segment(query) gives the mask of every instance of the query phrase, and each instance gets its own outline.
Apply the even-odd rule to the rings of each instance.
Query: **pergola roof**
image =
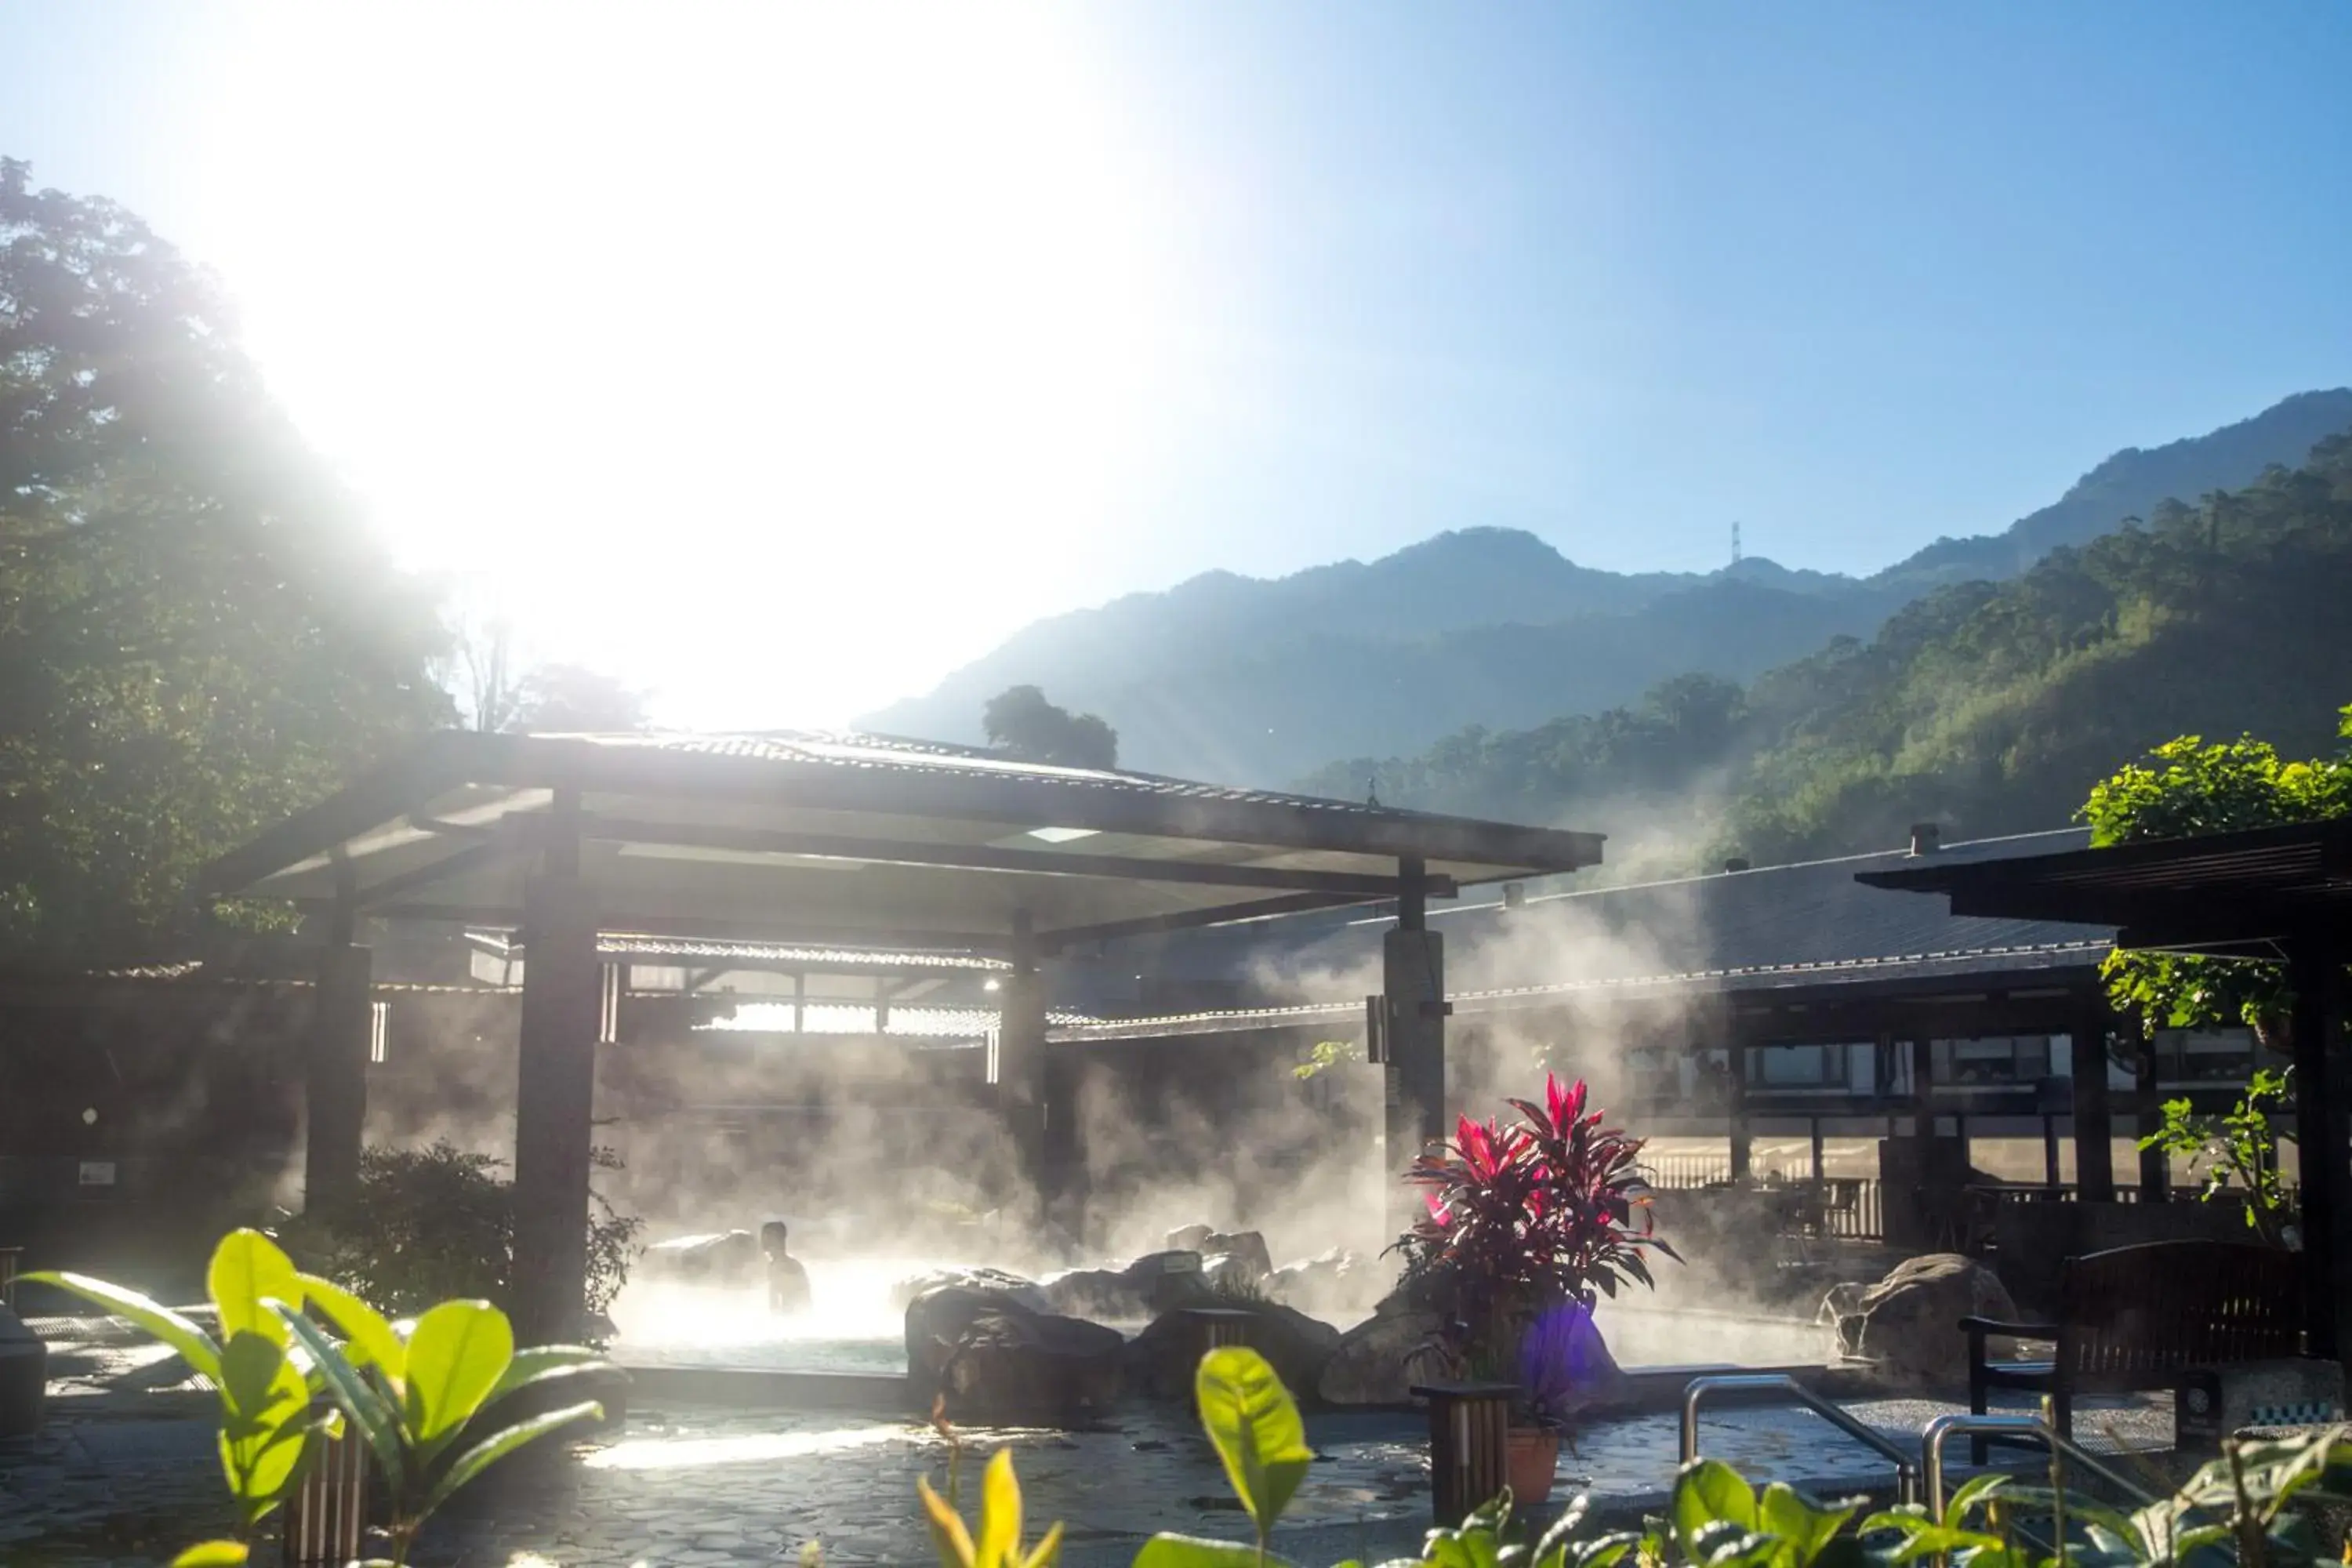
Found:
[[[520,918],[524,883],[545,846],[577,824],[581,866],[605,930],[652,936],[1005,952],[1024,921],[1043,948],[1306,909],[1391,900],[1402,892],[1401,861],[1422,861],[1433,897],[1463,885],[1570,871],[1600,862],[1601,837],[1116,772],[1027,764],[974,750],[859,735],[809,733],[519,736],[446,732],[212,864],[198,879],[199,897],[266,896],[371,913],[513,925]]]
[[[2117,946],[2270,957],[2286,944],[2316,939],[2340,945],[2352,943],[2352,817],[1960,865],[1923,864],[1912,868],[1862,874],[1857,879],[1878,888],[1948,894],[1952,914],[2081,922],[2117,927]]]

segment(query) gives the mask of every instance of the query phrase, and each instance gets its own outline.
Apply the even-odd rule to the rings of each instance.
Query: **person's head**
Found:
[[[763,1225],[761,1233],[761,1241],[763,1251],[772,1255],[780,1255],[785,1252],[787,1244],[787,1228],[784,1223],[778,1221],[770,1221]]]

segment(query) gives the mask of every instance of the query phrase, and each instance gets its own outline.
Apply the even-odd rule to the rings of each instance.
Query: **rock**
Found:
[[[1824,1310],[1835,1310],[1842,1350],[1874,1363],[1880,1377],[1891,1382],[1947,1387],[1964,1385],[1967,1374],[1967,1342],[1958,1321],[1971,1315],[2014,1321],[2018,1313],[2008,1292],[1991,1269],[1961,1255],[1932,1254],[1908,1259],[1858,1296],[1833,1290]],[[2003,1358],[2013,1354],[2013,1344],[1997,1340],[1988,1346],[1988,1355]]]
[[[1201,1277],[1212,1292],[1228,1304],[1243,1304],[1266,1296],[1270,1277],[1255,1269],[1249,1258],[1236,1254],[1221,1253],[1204,1258]]]
[[[1360,1261],[1353,1252],[1336,1247],[1318,1256],[1275,1270],[1265,1284],[1267,1295],[1318,1317],[1344,1320],[1361,1311],[1361,1302],[1377,1289],[1360,1268]]]
[[[1168,1233],[1164,1242],[1166,1249],[1171,1251],[1191,1251],[1205,1253],[1208,1249],[1203,1244],[1217,1232],[1210,1225],[1197,1224],[1184,1226]]]
[[[0,1303],[0,1439],[29,1436],[38,1431],[42,1422],[47,1377],[47,1346],[28,1330],[7,1306]]]
[[[764,1259],[757,1237],[748,1231],[732,1230],[721,1233],[688,1236],[656,1243],[646,1247],[638,1265],[644,1278],[691,1282],[732,1285],[748,1284],[764,1277]]]
[[[1040,1287],[1052,1310],[1066,1314],[1113,1321],[1146,1320],[1182,1307],[1217,1305],[1219,1300],[1203,1273],[1201,1255],[1188,1250],[1149,1254],[1120,1269],[1076,1269],[1048,1277]]]
[[[1317,1390],[1323,1403],[1335,1405],[1402,1405],[1410,1402],[1410,1386],[1416,1383],[1450,1378],[1453,1370],[1437,1364],[1433,1359],[1443,1315],[1411,1306],[1393,1294],[1378,1304],[1373,1316],[1346,1331],[1323,1369]]]
[[[1245,1342],[1270,1362],[1286,1386],[1303,1399],[1316,1396],[1325,1366],[1339,1347],[1342,1337],[1338,1329],[1281,1304],[1228,1302],[1228,1309],[1248,1312],[1254,1320],[1245,1330]],[[1125,1354],[1129,1391],[1146,1397],[1167,1400],[1190,1399],[1204,1339],[1201,1324],[1182,1310],[1161,1314],[1127,1345]]]
[[[1049,1312],[1056,1310],[1037,1282],[1006,1271],[982,1267],[944,1266],[897,1281],[890,1289],[891,1308],[902,1311],[919,1297],[932,1290],[958,1287],[998,1293],[1014,1300],[1034,1311]]]
[[[1124,1340],[1116,1331],[1070,1317],[1033,1310],[1007,1293],[948,1286],[925,1293],[908,1305],[906,1320],[908,1388],[918,1408],[928,1407],[934,1394],[944,1398],[950,1420],[974,1425],[1040,1424],[1074,1426],[1097,1418],[1114,1405],[1122,1388]]]

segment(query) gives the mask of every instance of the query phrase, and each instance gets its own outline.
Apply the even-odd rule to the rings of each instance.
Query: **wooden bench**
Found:
[[[2168,1387],[2188,1368],[2294,1357],[2303,1351],[2303,1310],[2299,1254],[2240,1243],[2185,1240],[2132,1246],[2067,1258],[2062,1269],[2057,1322],[2017,1324],[1969,1316],[1958,1323],[1969,1338],[1970,1409],[1983,1415],[1993,1389],[2016,1389],[2048,1394],[2057,1432],[2072,1436],[2073,1400],[2078,1394],[2130,1392]],[[2053,1342],[2053,1355],[2042,1361],[1991,1362],[1986,1345],[1992,1335]],[[1976,1464],[1987,1461],[1987,1442],[1971,1441]]]

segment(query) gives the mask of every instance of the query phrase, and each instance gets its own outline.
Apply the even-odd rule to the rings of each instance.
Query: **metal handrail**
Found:
[[[1943,1451],[1947,1440],[1953,1436],[2000,1436],[2029,1439],[2042,1444],[2146,1506],[2159,1501],[2157,1496],[2097,1458],[2036,1416],[1952,1414],[1933,1418],[1922,1432],[1921,1466],[1926,1477],[1927,1510],[1932,1517],[1940,1521],[1945,1508]]]
[[[1698,1378],[1686,1384],[1683,1401],[1680,1434],[1681,1459],[1685,1465],[1698,1458],[1697,1416],[1702,1399],[1712,1392],[1769,1392],[1783,1394],[1829,1422],[1832,1426],[1887,1458],[1895,1468],[1899,1500],[1906,1505],[1920,1500],[1920,1473],[1917,1462],[1897,1444],[1785,1373],[1710,1375]]]

